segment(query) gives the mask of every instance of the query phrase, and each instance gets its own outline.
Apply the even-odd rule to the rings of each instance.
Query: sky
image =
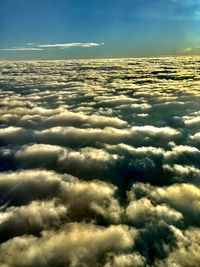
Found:
[[[0,59],[4,60],[9,59],[50,59],[85,58],[122,57],[153,56],[170,55],[195,54],[200,54],[200,0],[88,0],[0,0]]]

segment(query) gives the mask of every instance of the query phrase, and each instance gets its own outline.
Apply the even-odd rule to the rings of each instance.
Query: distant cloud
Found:
[[[42,48],[32,47],[12,47],[14,48],[10,48],[0,49],[2,51],[39,51],[44,50]]]
[[[184,53],[187,53],[192,51],[192,49],[193,48],[189,47],[184,49]]]
[[[24,45],[28,46],[35,46],[37,44],[35,43],[29,42]]]
[[[38,51],[50,48],[54,48],[61,49],[73,47],[85,47],[89,48],[90,47],[94,47],[99,46],[105,44],[103,43],[84,42],[80,42],[78,43],[73,43],[49,44],[40,44],[36,45],[35,43],[26,43],[24,47],[16,47],[0,49],[0,51]]]
[[[76,47],[93,47],[102,45],[104,43],[95,43],[89,42],[91,43],[71,43],[55,44],[48,44],[38,45],[38,47],[43,48],[61,48]]]
[[[193,52],[193,53],[199,51],[200,49],[200,45],[196,45],[194,46],[188,47],[184,49],[184,53],[188,53]]]

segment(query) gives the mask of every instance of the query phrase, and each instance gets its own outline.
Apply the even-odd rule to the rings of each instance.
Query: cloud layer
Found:
[[[199,88],[200,73],[198,57],[170,58],[50,61],[1,62],[0,113],[0,265],[7,267],[58,266],[83,267],[118,267],[169,266],[192,267],[200,265],[200,244],[199,240],[200,214],[200,110],[199,105],[200,97]],[[46,49],[55,47],[60,48],[76,46],[89,47],[99,45],[94,43],[74,43],[70,44],[36,45],[27,43],[27,49]]]

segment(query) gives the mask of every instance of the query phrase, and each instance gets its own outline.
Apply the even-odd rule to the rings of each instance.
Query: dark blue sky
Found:
[[[29,58],[62,58],[95,57],[118,57],[141,56],[147,56],[190,53],[195,54],[199,54],[200,36],[200,0],[0,0],[0,33],[1,37],[0,46],[0,56],[2,59]],[[55,46],[55,44],[60,44],[60,46]],[[62,44],[68,44],[63,47]],[[42,47],[39,45],[47,45]]]

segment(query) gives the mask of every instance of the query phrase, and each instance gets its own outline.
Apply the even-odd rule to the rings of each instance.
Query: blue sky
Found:
[[[48,59],[73,58],[118,57],[151,56],[175,54],[200,54],[200,0],[1,0],[0,3],[0,55],[1,59],[25,59],[44,58]]]

